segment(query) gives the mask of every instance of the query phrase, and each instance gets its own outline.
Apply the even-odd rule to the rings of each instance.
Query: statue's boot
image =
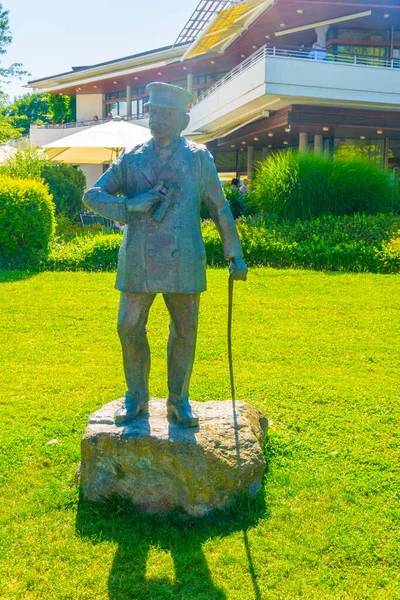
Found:
[[[115,413],[114,420],[117,425],[121,425],[129,423],[135,419],[141,412],[148,413],[148,402],[141,402],[132,396],[125,392],[125,400],[123,404]]]
[[[186,427],[197,427],[199,423],[199,420],[196,414],[194,414],[190,405],[188,398],[186,397],[180,399],[173,399],[169,398],[167,402],[167,410],[168,416],[172,416],[180,423]]]

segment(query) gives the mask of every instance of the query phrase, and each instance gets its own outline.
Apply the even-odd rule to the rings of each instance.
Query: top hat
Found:
[[[188,106],[193,100],[192,94],[186,90],[180,87],[160,82],[154,82],[147,85],[146,89],[150,96],[148,102],[145,103],[144,107],[157,106],[181,110],[187,113]]]

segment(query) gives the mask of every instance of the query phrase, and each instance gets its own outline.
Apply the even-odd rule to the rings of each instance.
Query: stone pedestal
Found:
[[[260,411],[247,404],[239,402],[234,416],[231,401],[191,402],[193,409],[199,416],[199,428],[186,428],[167,418],[165,400],[155,399],[150,400],[149,414],[140,416],[129,425],[117,427],[114,423],[114,412],[123,403],[121,399],[109,403],[91,415],[82,441],[80,481],[85,497],[98,502],[116,494],[125,498],[147,511],[167,512],[176,508],[182,509],[194,516],[201,516],[215,509],[227,507],[244,491],[253,497],[260,489],[265,466],[263,449],[267,425],[267,420]]]

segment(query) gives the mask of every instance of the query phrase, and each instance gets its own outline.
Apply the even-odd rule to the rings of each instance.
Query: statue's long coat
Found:
[[[127,223],[119,253],[116,289],[126,292],[153,292],[190,294],[206,290],[206,255],[200,227],[200,206],[202,201],[206,204],[221,236],[226,258],[242,257],[242,251],[233,217],[222,191],[212,156],[205,147],[181,138],[178,148],[169,161],[162,168],[155,152],[153,140],[121,155],[85,195],[84,201],[87,206],[107,218]],[[172,200],[161,223],[152,218],[152,211],[141,213],[127,211],[127,200],[150,190],[160,180],[164,181],[168,189],[174,190]]]

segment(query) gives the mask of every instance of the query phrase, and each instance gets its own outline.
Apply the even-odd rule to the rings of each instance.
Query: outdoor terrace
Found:
[[[300,50],[287,47],[272,46],[267,44],[246,59],[203,93],[193,104],[189,132],[218,133],[262,116],[265,111],[278,109],[288,104],[294,103],[328,105],[340,105],[345,107],[374,108],[392,107],[400,103],[400,60],[382,58],[369,55],[333,54],[328,51],[325,60],[321,60],[321,54],[310,57],[309,50]]]

